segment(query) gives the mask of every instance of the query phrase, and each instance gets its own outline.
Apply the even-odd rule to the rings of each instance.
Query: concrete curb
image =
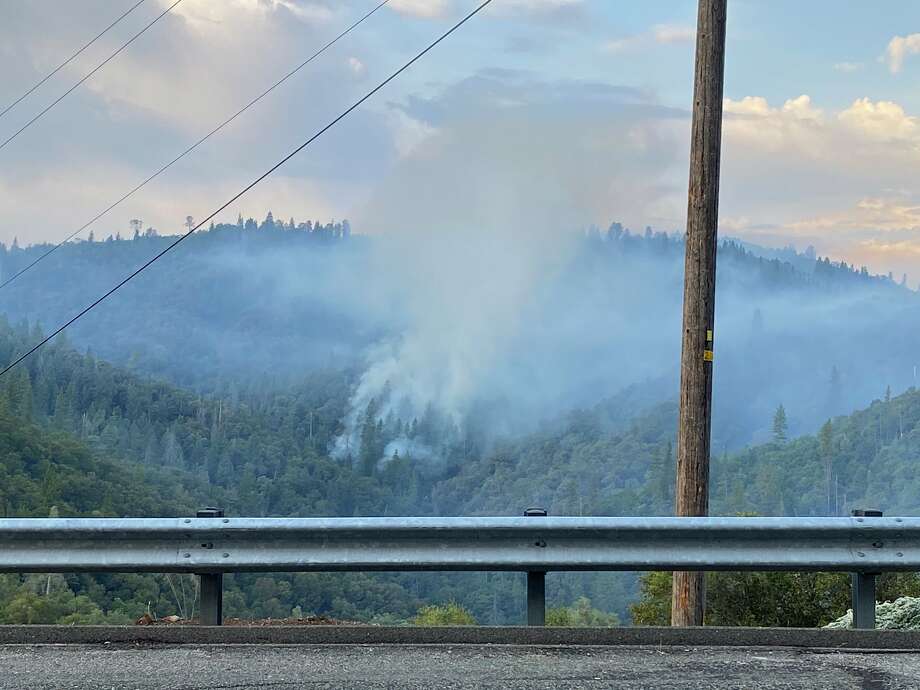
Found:
[[[468,645],[502,645],[705,646],[786,647],[849,650],[892,650],[920,652],[920,631],[843,630],[770,628],[680,628],[660,627],[585,628],[470,627],[302,626],[232,627],[166,626],[12,626],[0,626],[0,645],[21,644],[157,644],[180,645],[241,644],[330,645],[393,644],[416,645],[441,644]]]

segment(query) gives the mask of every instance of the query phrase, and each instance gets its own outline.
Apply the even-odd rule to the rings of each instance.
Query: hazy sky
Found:
[[[354,218],[358,232],[387,232],[373,212],[407,163],[464,171],[456,175],[436,174],[462,196],[465,183],[503,157],[574,193],[572,225],[621,220],[632,227],[683,228],[686,200],[688,109],[691,94],[695,0],[495,0],[488,9],[222,217],[266,214],[307,219]],[[815,245],[820,253],[920,279],[920,192],[916,187],[920,147],[920,4],[906,0],[863,3],[822,0],[730,0],[722,202],[723,232],[769,245]],[[74,230],[376,4],[376,0],[184,0],[174,11],[5,149],[0,150],[0,241],[58,240]],[[388,6],[215,138],[95,226],[96,236],[128,231],[128,220],[137,217],[165,232],[179,231],[187,214],[201,219],[297,144],[306,139],[478,3],[470,0],[392,0]],[[132,4],[135,0],[0,0],[0,107],[5,106]],[[5,138],[173,1],[147,0],[127,20],[0,120],[0,135]],[[482,131],[487,143],[496,120],[506,132],[515,121],[525,123],[509,145],[474,146],[467,151],[433,145],[445,131]],[[437,231],[437,205],[409,203],[404,212]],[[507,214],[529,200],[516,189]]]

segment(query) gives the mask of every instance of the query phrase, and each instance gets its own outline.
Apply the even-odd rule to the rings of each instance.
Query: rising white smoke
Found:
[[[380,236],[375,243],[374,284],[366,288],[377,300],[384,294],[406,318],[397,335],[367,352],[367,367],[352,397],[344,432],[333,450],[340,455],[356,452],[367,405],[376,398],[380,419],[392,414],[408,419],[419,416],[431,405],[459,429],[475,401],[502,400],[511,408],[532,406],[537,400],[559,395],[555,380],[541,380],[540,356],[556,336],[548,320],[582,329],[587,323],[567,324],[566,314],[549,314],[547,306],[587,224],[613,206],[632,209],[660,203],[663,186],[650,189],[638,183],[634,171],[667,160],[673,144],[645,119],[623,115],[612,121],[609,107],[559,109],[555,91],[549,101],[524,106],[514,100],[479,103],[475,112],[464,111],[461,99],[449,118],[424,126],[433,133],[414,149],[356,221],[361,228]],[[569,337],[590,337],[575,330]]]

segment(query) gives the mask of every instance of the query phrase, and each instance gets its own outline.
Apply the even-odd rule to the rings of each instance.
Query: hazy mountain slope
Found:
[[[341,225],[297,227],[268,220],[260,225],[220,226],[194,237],[68,331],[71,342],[107,360],[192,388],[232,398],[241,387],[281,391],[314,370],[352,368],[356,373],[339,443],[353,449],[359,444],[360,419],[374,398],[383,417],[422,418],[428,405],[462,425],[476,409],[490,408],[491,435],[522,434],[574,407],[592,405],[627,387],[640,388],[649,403],[676,396],[683,244],[662,233],[631,234],[616,224],[603,234],[594,231],[573,240],[553,265],[539,272],[512,259],[516,245],[472,246],[445,257],[439,239],[412,238],[410,243],[350,236]],[[793,264],[757,256],[730,242],[720,250],[716,343],[714,444],[720,451],[767,439],[771,412],[781,403],[788,409],[791,435],[812,431],[827,417],[864,405],[890,385],[896,393],[914,384],[920,303],[915,293],[866,272],[799,254]],[[59,323],[163,246],[169,238],[143,236],[133,239],[67,245],[1,292],[0,307],[14,323],[24,318],[47,327]],[[44,247],[0,250],[0,274],[6,277],[35,258]]]
[[[674,403],[653,408],[635,419],[626,429],[604,430],[602,409],[571,413],[564,424],[549,431],[500,444],[487,455],[462,466],[456,475],[439,483],[433,490],[433,505],[446,513],[513,514],[518,506],[541,505],[555,514],[655,515],[672,513],[675,460],[673,446],[677,417]],[[780,430],[770,442],[712,458],[711,513],[729,515],[750,511],[765,515],[845,515],[853,508],[878,507],[890,514],[920,515],[920,391],[913,388],[900,396],[874,401],[869,408],[827,421],[819,433],[785,441]]]
[[[597,406],[541,422],[541,430],[519,437],[482,443],[471,437],[437,439],[437,425],[421,428],[441,450],[440,459],[406,456],[362,467],[359,458],[336,460],[310,442],[309,412],[313,411],[313,440],[319,447],[333,438],[347,399],[349,378],[330,372],[309,378],[303,387],[269,395],[241,390],[236,401],[206,399],[56,346],[0,384],[0,505],[6,515],[46,515],[54,508],[61,514],[189,514],[204,502],[220,504],[232,514],[267,515],[518,514],[525,506],[542,505],[553,514],[670,514],[673,500],[675,405],[664,404],[627,414],[629,407],[643,400],[644,390],[633,390]],[[834,421],[819,435],[775,441],[713,458],[712,511],[719,515],[751,510],[765,514],[828,514],[827,476],[831,476],[831,513],[872,505],[891,513],[920,514],[920,490],[915,470],[920,453],[920,392],[913,390]],[[228,580],[228,611],[245,616],[284,616],[294,608],[362,619],[384,613],[405,619],[419,603],[454,598],[470,606],[483,622],[515,622],[520,616],[521,581],[512,575],[299,576],[246,576]],[[0,579],[0,587],[20,611],[58,612],[48,622],[76,614],[82,622],[98,621],[102,610],[129,617],[140,614],[151,599],[161,614],[176,610],[169,582],[146,576],[80,577],[57,583],[60,603],[49,609],[40,597],[46,581]],[[572,575],[552,579],[549,595],[560,604],[586,594],[599,607],[625,614],[635,583],[627,577]],[[0,334],[0,351],[7,357],[27,340],[28,334],[9,329]],[[386,444],[393,427],[369,419],[365,424],[384,436],[373,441]],[[94,608],[76,597],[88,596]]]
[[[196,506],[195,498],[183,485],[181,479],[155,469],[106,460],[97,457],[85,446],[67,434],[44,430],[2,410],[0,414],[0,515],[21,517],[47,517],[53,509],[62,516],[86,515],[107,516],[123,516],[188,515]],[[199,486],[199,496],[207,489]]]

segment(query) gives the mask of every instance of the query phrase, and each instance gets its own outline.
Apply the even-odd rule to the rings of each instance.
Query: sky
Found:
[[[322,220],[350,218],[357,232],[385,235],[402,214],[437,233],[440,205],[414,201],[411,187],[427,169],[445,192],[460,199],[493,168],[520,167],[536,180],[532,194],[559,196],[557,224],[578,228],[620,221],[632,228],[680,231],[685,219],[696,2],[692,0],[495,0],[487,9],[217,219],[235,222],[237,215]],[[720,233],[769,246],[815,247],[818,253],[920,282],[920,192],[915,184],[920,158],[920,4],[906,0],[861,3],[824,0],[729,0]],[[371,8],[377,0],[186,0],[0,152],[0,241],[24,244],[62,239],[200,137]],[[182,230],[186,216],[202,218],[348,107],[479,3],[468,0],[390,0],[386,7],[207,143],[91,227],[96,237],[128,232],[132,217],[169,234]],[[0,0],[0,108],[6,106],[132,4],[135,0]],[[0,119],[0,136],[7,137],[174,1],[147,1],[67,67]],[[528,218],[529,195],[519,187],[501,198],[501,218]],[[388,194],[403,200],[397,210],[380,199]]]

